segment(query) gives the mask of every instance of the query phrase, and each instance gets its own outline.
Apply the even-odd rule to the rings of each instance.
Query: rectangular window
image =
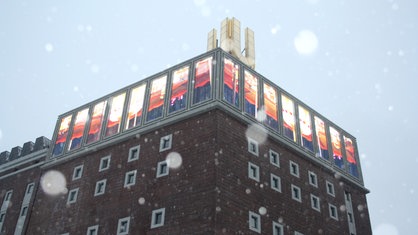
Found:
[[[86,123],[88,119],[88,116],[89,108],[87,108],[82,110],[77,113],[72,133],[68,147],[68,151],[69,150],[77,149],[81,147],[83,137]]]
[[[101,158],[100,162],[99,171],[103,171],[109,169],[110,165],[111,156],[110,155],[102,158]]]
[[[4,222],[6,214],[7,213],[4,212],[0,213],[0,224]]]
[[[325,125],[324,121],[316,116],[314,116],[315,127],[317,142],[318,150],[317,150],[320,157],[327,160],[329,159],[329,155],[328,148],[326,132]]]
[[[133,171],[128,172],[125,174],[124,187],[129,187],[133,185],[135,185],[136,181],[136,176],[137,170],[133,170]]]
[[[327,193],[330,195],[335,197],[335,194],[334,185],[328,181],[326,181],[326,185]]]
[[[69,116],[64,117],[61,119],[54,147],[53,152],[53,156],[56,156],[62,154],[64,149],[64,146],[66,142],[69,131],[70,126],[72,118],[72,115],[67,115]]]
[[[117,235],[125,235],[129,234],[130,217],[124,217],[126,218],[119,219],[118,222]]]
[[[32,183],[28,185],[26,190],[26,194],[32,194],[34,187],[34,183]]]
[[[165,74],[164,76],[151,80],[151,84],[148,107],[147,121],[155,120],[156,119],[162,117],[164,108],[164,103],[166,91],[167,76]]]
[[[247,138],[248,144],[248,151],[253,154],[257,156],[259,155],[259,153],[258,142],[250,138]]]
[[[167,161],[162,161],[158,163],[157,168],[157,173],[156,177],[158,178],[160,177],[167,176],[169,174],[169,170]]]
[[[240,104],[239,99],[239,81],[240,77],[239,70],[240,72],[239,65],[234,63],[231,59],[224,58],[224,74],[223,95],[223,99],[227,101],[229,103],[238,108]]]
[[[278,192],[281,192],[281,178],[273,174],[271,174],[271,178],[270,183],[272,189]]]
[[[104,115],[107,102],[108,101],[103,101],[96,104],[93,109],[90,122],[89,130],[86,143],[89,144],[98,141],[100,138],[103,120]]]
[[[129,162],[134,161],[134,160],[138,160],[139,158],[140,149],[140,145],[133,147],[129,149],[128,163]]]
[[[278,108],[277,92],[275,88],[266,83],[264,83],[264,108],[266,115],[265,124],[269,126],[274,129],[278,130]]]
[[[269,152],[270,163],[275,166],[278,167],[280,167],[280,158],[279,153],[276,152],[270,149]]]
[[[311,194],[311,207],[315,210],[319,212],[320,212],[320,201],[319,197],[316,196]]]
[[[284,235],[284,229],[283,225],[273,221],[273,235]]]
[[[295,201],[301,202],[302,200],[301,193],[301,189],[298,187],[294,185],[291,185],[292,199],[297,200]]]
[[[261,233],[261,219],[260,215],[255,213],[251,211],[249,213],[249,229],[255,232],[260,233]]]
[[[160,146],[159,150],[160,152],[171,149],[172,145],[172,134],[171,134],[161,137],[160,142]]]
[[[299,119],[301,143],[303,147],[311,151],[313,151],[313,140],[312,142],[313,137],[310,112],[306,109],[299,105],[298,107],[299,109]]]
[[[282,100],[282,105],[283,125],[283,129],[284,127],[283,133],[286,137],[296,142],[295,127],[295,113],[294,102],[288,97],[284,95],[281,96]]]
[[[185,66],[185,67],[175,70],[172,74],[171,93],[169,109],[169,113],[175,112],[176,111],[185,109],[187,105],[188,87],[189,70],[189,66]]]
[[[105,179],[103,180],[101,180],[97,182],[96,183],[95,191],[94,196],[96,196],[101,195],[105,193],[106,184],[107,180]]]
[[[290,161],[290,171],[291,175],[296,176],[294,177],[299,177],[299,165],[296,163],[292,161]]]
[[[98,232],[99,226],[97,225],[89,227],[88,227],[87,231],[87,235],[98,235]]]
[[[343,136],[345,148],[346,157],[347,161],[348,172],[352,175],[356,177],[358,177],[359,176],[356,158],[354,143],[353,143],[352,139],[345,136]]]
[[[338,212],[336,206],[335,206],[331,204],[329,204],[329,211],[330,217],[336,220],[338,220]]]
[[[342,154],[341,145],[340,132],[335,129],[336,128],[331,127],[329,128],[330,132],[332,147],[333,156],[335,165],[341,168],[344,168],[344,160]]]
[[[199,103],[209,99],[211,98],[211,92],[212,70],[212,57],[208,57],[210,58],[203,59],[195,63],[194,79],[193,92],[193,104]]]
[[[78,195],[79,188],[75,188],[77,189],[73,189],[69,191],[67,200],[67,204],[71,204],[76,202]]]
[[[23,217],[27,215],[28,206],[24,206],[21,210],[20,216]]]
[[[123,93],[116,96],[112,97],[112,100],[109,108],[110,108],[107,120],[106,130],[105,135],[106,137],[114,135],[120,132],[121,128],[121,122],[123,110],[124,109],[125,99],[126,93]]]
[[[317,176],[316,174],[310,171],[308,173],[309,181],[310,185],[315,186],[313,187],[318,187],[318,183]]]
[[[13,191],[11,190],[7,192],[4,199],[4,202],[10,201],[12,194]]]
[[[258,105],[258,78],[246,70],[244,72],[244,112],[254,117],[257,117]]]
[[[132,89],[130,95],[129,106],[127,114],[126,125],[125,129],[129,129],[140,125],[143,112],[143,107],[145,94],[146,84],[142,84]]]
[[[72,180],[76,180],[81,178],[83,173],[83,165],[78,165],[80,166],[76,166],[73,171],[73,173]]]
[[[259,168],[258,166],[254,164],[249,162],[248,165],[248,177],[251,179],[255,180],[255,181],[259,182]]]
[[[151,225],[151,229],[159,227],[164,226],[165,214],[165,208],[160,208],[162,209],[153,210],[152,213]]]

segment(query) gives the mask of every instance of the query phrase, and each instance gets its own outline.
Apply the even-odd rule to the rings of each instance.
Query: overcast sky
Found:
[[[51,139],[58,115],[96,99],[206,51],[207,33],[213,28],[220,29],[220,22],[227,17],[237,17],[241,22],[242,28],[249,27],[255,31],[256,63],[257,71],[353,135],[357,138],[365,185],[372,192],[367,196],[374,235],[418,235],[418,156],[412,147],[418,144],[418,15],[418,0],[305,0],[239,1],[225,0],[157,1],[26,1],[0,0],[0,153],[44,135]]]

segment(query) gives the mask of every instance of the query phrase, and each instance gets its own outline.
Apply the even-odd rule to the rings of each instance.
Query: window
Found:
[[[169,170],[167,161],[161,161],[163,162],[159,162],[157,168],[157,176],[156,176],[157,178],[165,176],[169,174]]]
[[[284,235],[284,230],[283,225],[273,221],[273,235]]]
[[[249,214],[249,229],[258,233],[261,233],[261,219],[260,215],[259,215],[255,213],[250,211]]]
[[[272,150],[269,150],[269,153],[270,163],[275,166],[280,167],[280,165],[279,154],[276,152]]]
[[[111,156],[110,155],[102,158],[101,158],[100,162],[99,171],[103,171],[109,169],[110,165]]]
[[[73,129],[69,142],[68,147],[68,151],[75,149],[77,149],[81,147],[83,137],[86,123],[87,123],[88,118],[89,108],[85,108],[77,113],[73,127]]]
[[[311,116],[308,110],[299,105],[298,107],[299,109],[299,123],[300,131],[301,145],[306,149],[313,152],[313,143],[312,139],[313,139],[312,131]]]
[[[273,174],[271,174],[271,178],[270,185],[271,183],[271,188],[276,191],[281,192],[281,181],[280,177],[277,176]]]
[[[353,214],[350,212],[348,212],[347,215],[348,215],[348,219],[349,223],[353,223],[354,222],[353,218]]]
[[[88,227],[87,231],[87,235],[98,235],[98,230],[99,226],[97,225],[89,227]]]
[[[122,113],[124,109],[124,105],[125,101],[126,93],[121,93],[123,94],[119,94],[116,96],[112,97],[112,100],[110,104],[108,118],[107,116],[107,121],[105,135],[106,137],[114,135],[120,132],[121,128]]]
[[[125,174],[124,187],[128,187],[134,185],[135,185],[136,181],[136,176],[137,170],[133,170],[133,171],[128,172]]]
[[[252,116],[257,118],[258,102],[258,92],[259,88],[258,83],[258,78],[249,72],[249,71],[245,70],[244,73],[244,112]]]
[[[308,172],[309,178],[309,182],[312,186],[317,187],[318,187],[317,175],[314,173],[310,171]]]
[[[32,183],[28,185],[26,190],[26,194],[32,194],[34,187],[34,183]]]
[[[295,112],[294,101],[288,97],[282,94],[281,99],[282,97],[282,105],[283,125],[283,134],[288,138],[296,142],[297,138],[296,134],[295,133]]]
[[[331,204],[329,204],[329,211],[330,217],[336,220],[338,220],[338,212],[336,206],[335,206]]]
[[[212,75],[212,62],[213,58],[209,57],[196,62],[194,67],[193,96],[193,104],[196,104],[202,102],[211,98],[211,94],[212,90],[211,91]]]
[[[130,217],[124,217],[126,218],[119,219],[118,223],[117,234],[118,235],[127,235],[129,232]]]
[[[77,199],[79,188],[75,188],[77,189],[73,189],[69,191],[67,200],[67,204],[75,203]]]
[[[129,162],[136,160],[140,159],[139,158],[140,149],[140,145],[130,148],[129,152],[128,161]]]
[[[72,180],[76,180],[81,178],[83,171],[83,165],[81,165],[76,167],[75,167],[73,171],[73,175]]]
[[[128,110],[126,114],[126,124],[125,128],[128,129],[138,126],[141,124],[142,115],[143,111],[143,106],[146,88],[146,84],[141,84],[131,90],[129,102],[129,106]]]
[[[0,223],[3,223],[5,218],[6,213],[4,212],[3,211],[0,215]]]
[[[172,75],[171,90],[171,94],[169,108],[169,113],[171,113],[186,108],[187,103],[188,91],[189,66],[185,66],[185,67],[177,69],[178,70],[173,71]]]
[[[266,83],[265,82],[263,88],[264,94],[264,108],[266,116],[264,123],[272,128],[276,130],[278,130],[278,106],[278,100],[277,93],[276,89],[272,86]]]
[[[255,181],[259,182],[259,168],[258,166],[254,164],[249,162],[248,165],[248,177],[251,179],[255,180]]]
[[[20,216],[23,217],[27,215],[28,206],[24,206],[21,210]]]
[[[160,142],[160,152],[170,149],[171,149],[172,145],[172,134],[168,135],[167,135],[163,137],[161,137]]]
[[[313,209],[318,211],[319,213],[320,211],[320,201],[319,197],[316,196],[311,194],[311,206]]]
[[[240,81],[239,65],[234,63],[231,59],[224,58],[224,75],[223,94],[223,98],[224,100],[238,108],[240,103],[239,96],[239,79]]]
[[[334,164],[339,167],[339,168],[344,169],[344,159],[342,154],[341,143],[340,132],[334,128],[333,127],[329,127],[330,134],[332,147],[332,151],[334,160]]]
[[[5,203],[6,201],[10,201],[12,194],[13,191],[11,190],[7,192],[5,197],[4,199]]]
[[[150,86],[151,86],[150,90],[148,106],[147,121],[151,121],[161,117],[163,116],[164,103],[166,91],[167,75],[157,78],[153,79]]]
[[[293,199],[297,201],[300,202],[302,201],[301,193],[301,189],[298,187],[294,185],[291,185],[292,200]]]
[[[72,115],[67,115],[69,116],[64,117],[61,119],[57,135],[53,151],[53,156],[56,156],[62,154],[64,150],[64,146],[66,142],[68,133],[69,133],[69,130],[72,118]]]
[[[327,141],[326,133],[325,122],[321,119],[316,116],[314,116],[315,129],[316,133],[316,140],[318,148],[317,151],[318,155],[322,158],[328,160],[329,158],[328,146]]]
[[[292,161],[290,161],[290,171],[291,175],[298,177],[299,177],[299,165],[296,163]]]
[[[253,154],[257,156],[259,155],[258,142],[250,138],[248,138],[248,151]]]
[[[154,228],[160,227],[164,225],[165,215],[165,208],[161,208],[161,209],[154,210],[152,213],[151,226],[152,230]]]
[[[326,185],[327,193],[330,195],[335,197],[335,194],[334,185],[328,181],[326,181]]]
[[[91,116],[91,118],[87,139],[86,144],[89,144],[97,141],[100,139],[102,127],[103,119],[105,112],[106,107],[107,105],[107,101],[103,101],[98,103],[94,106]]]
[[[94,196],[96,196],[101,195],[105,193],[106,183],[107,180],[105,179],[97,182],[96,183],[96,184]]]

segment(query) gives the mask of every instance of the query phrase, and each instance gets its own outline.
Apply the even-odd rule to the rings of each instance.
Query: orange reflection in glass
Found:
[[[103,118],[104,113],[107,101],[103,101],[101,102],[100,102],[94,106],[88,133],[87,140],[87,144],[95,142],[99,140],[100,138],[102,124]]]
[[[86,123],[88,118],[88,113],[89,109],[87,108],[82,110],[77,113],[74,125],[72,134],[68,148],[68,150],[78,149],[81,145]]]
[[[129,109],[127,114],[126,129],[127,129],[140,125],[143,110],[143,106],[145,93],[146,84],[143,84],[139,86],[133,89],[132,89],[130,97],[129,105]]]
[[[126,93],[123,93],[119,95],[114,97],[113,96],[112,102],[110,107],[110,111],[108,117],[106,129],[105,136],[110,136],[119,133],[122,114],[124,106]]]

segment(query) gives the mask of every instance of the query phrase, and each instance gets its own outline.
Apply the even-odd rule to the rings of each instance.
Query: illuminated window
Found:
[[[332,147],[333,156],[335,165],[336,165],[341,168],[344,168],[344,160],[342,155],[341,144],[340,132],[335,129],[336,128],[331,127],[329,128],[330,132]]]
[[[98,231],[99,227],[98,225],[94,225],[96,226],[92,226],[88,227],[87,231],[87,235],[98,235]]]
[[[273,235],[284,235],[284,230],[283,225],[273,221]]]
[[[308,110],[302,107],[303,106],[298,106],[299,108],[299,119],[300,131],[301,143],[303,147],[311,151],[313,151],[313,143],[312,138],[313,140],[312,133],[311,116]]]
[[[320,212],[320,201],[319,197],[315,196],[316,195],[311,194],[311,207],[315,210],[319,212]]]
[[[125,174],[124,187],[129,187],[133,185],[135,185],[136,181],[136,176],[137,170],[133,170],[133,171],[128,172]]]
[[[162,76],[151,81],[151,88],[149,98],[148,108],[147,121],[149,121],[162,117],[163,113],[164,105],[164,101],[166,92],[166,88],[167,76]]]
[[[164,226],[165,218],[165,208],[160,208],[162,209],[159,209],[152,211],[151,225],[151,229],[159,227]]]
[[[278,105],[277,98],[277,91],[273,87],[266,83],[264,83],[264,108],[266,115],[265,124],[276,130],[278,129],[278,118],[277,109]]]
[[[318,151],[319,156],[327,160],[329,159],[329,154],[328,149],[327,138],[326,133],[325,124],[323,120],[316,116],[314,118],[315,122],[315,126],[318,150],[317,153]]]
[[[129,129],[133,127],[139,126],[141,123],[141,119],[142,117],[144,100],[146,84],[143,84],[136,87],[131,90],[129,104],[127,115],[126,124],[126,129]]]
[[[294,177],[299,177],[299,165],[296,163],[292,161],[290,161],[290,171],[291,175],[296,176]]]
[[[169,170],[167,161],[162,161],[158,163],[157,168],[157,173],[156,177],[158,178],[160,177],[167,176],[169,174]]]
[[[272,150],[269,150],[269,154],[270,162],[271,164],[277,167],[280,167],[280,158],[279,153],[276,152]]]
[[[88,113],[89,109],[87,108],[82,110],[77,113],[72,133],[69,144],[68,149],[69,150],[77,149],[81,147],[83,137],[86,123],[88,118]]]
[[[169,108],[169,113],[171,113],[186,108],[187,102],[188,88],[189,66],[186,66],[177,70],[176,70],[172,73],[171,94]]]
[[[258,103],[258,78],[246,70],[245,69],[244,76],[244,111],[254,117],[257,117]]]
[[[356,177],[358,177],[359,176],[357,164],[355,151],[354,144],[351,138],[349,138],[345,136],[343,136],[345,147],[345,148],[347,163],[348,172],[352,175]]]
[[[112,100],[108,116],[107,121],[105,136],[111,136],[115,134],[120,133],[119,132],[121,128],[121,124],[122,114],[124,107],[126,92],[121,94],[113,97]]]
[[[326,180],[326,185],[327,193],[330,195],[335,197],[335,193],[334,186],[331,182],[327,181]]]
[[[160,146],[159,150],[160,152],[171,149],[172,141],[172,134],[168,135],[167,135],[163,137],[161,137],[160,142]]]
[[[329,211],[330,217],[336,220],[338,220],[338,214],[337,207],[331,204],[329,204]]]
[[[250,138],[247,138],[248,144],[248,151],[253,154],[257,156],[259,155],[258,142]]]
[[[313,187],[318,187],[318,183],[317,176],[316,174],[310,171],[308,173],[309,181],[310,185],[315,186]]]
[[[295,114],[294,103],[291,99],[284,95],[282,95],[282,105],[283,125],[284,129],[283,131],[285,136],[290,139],[294,141],[296,141],[295,128]]]
[[[193,104],[194,104],[207,100],[211,98],[211,93],[212,71],[212,57],[210,57],[199,61],[195,63],[194,79],[193,92]]]
[[[272,189],[278,192],[281,192],[281,178],[273,174],[271,174],[270,184]]]
[[[73,189],[69,191],[67,200],[67,204],[71,204],[76,202],[78,194],[79,188],[75,188],[77,189]]]
[[[56,156],[62,154],[64,149],[64,146],[66,142],[68,133],[72,118],[72,115],[67,115],[69,116],[64,117],[61,119],[57,135],[53,151],[53,155]]]
[[[140,149],[140,145],[130,148],[129,152],[128,161],[129,162],[136,160],[140,159],[139,158]]]
[[[73,175],[72,180],[76,180],[81,178],[82,177],[83,169],[83,165],[82,165],[75,167],[73,171]]]
[[[261,219],[260,215],[255,213],[251,211],[249,213],[249,229],[255,232],[260,233],[261,233]]]
[[[99,180],[101,181],[96,182],[96,185],[94,195],[95,196],[101,195],[105,193],[106,184],[107,180],[105,179],[103,180]]]
[[[291,187],[291,189],[292,199],[297,201],[300,202],[302,201],[301,190],[300,188],[292,184]]]
[[[92,116],[90,122],[89,130],[87,138],[87,144],[89,144],[97,141],[101,138],[100,137],[102,126],[103,118],[107,101],[103,101],[98,103],[94,106]]]
[[[249,162],[248,165],[248,176],[249,178],[254,180],[258,182],[259,182],[260,173],[259,172],[259,168],[258,166],[254,164]]]
[[[129,233],[130,217],[126,217],[126,218],[119,219],[118,222],[117,235],[127,235]]]
[[[100,162],[99,171],[103,171],[109,169],[110,165],[111,156],[110,155],[102,158],[101,158]]]
[[[229,103],[236,107],[239,107],[239,65],[234,63],[232,60],[225,58],[224,61],[224,73],[223,94],[223,98]]]

